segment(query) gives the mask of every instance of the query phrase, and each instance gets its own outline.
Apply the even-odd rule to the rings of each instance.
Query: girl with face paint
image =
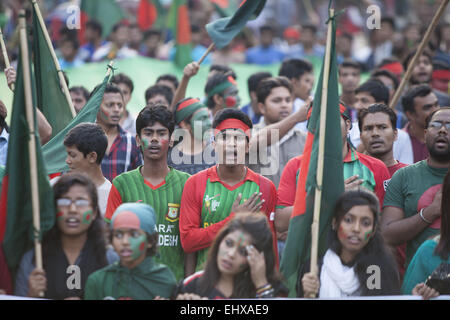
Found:
[[[156,218],[154,210],[150,205],[142,203],[126,203],[119,206],[114,213],[110,223],[111,233],[111,242],[121,261],[111,265],[91,275],[86,283],[86,299],[93,300],[103,299],[107,297],[115,299],[138,299],[149,300],[159,296],[161,298],[170,298],[176,284],[174,275],[165,265],[157,263],[153,258],[157,251],[158,237],[156,230]]]
[[[41,297],[39,293],[43,292],[45,298],[54,299],[80,299],[84,297],[85,284],[88,276],[94,272],[117,260],[117,256],[111,249],[107,251],[103,229],[103,222],[99,212],[96,187],[90,179],[84,175],[73,173],[62,176],[53,187],[55,200],[55,223],[52,229],[45,234],[42,242],[44,270],[34,268],[34,250],[30,250],[23,256],[16,281],[15,294],[33,297]],[[74,285],[68,285],[72,272],[67,273],[68,266],[77,266],[81,271],[78,282],[74,280]]]
[[[287,295],[287,289],[280,283],[280,277],[275,268],[275,258],[272,243],[272,237],[266,217],[262,214],[254,213],[240,213],[225,226],[217,236],[210,249],[208,258],[204,270],[200,271],[185,279],[179,288],[177,299],[198,299],[251,298],[266,298]]]
[[[342,298],[348,296],[398,295],[400,291],[400,282],[396,262],[389,249],[385,244],[378,229],[379,202],[373,193],[364,189],[345,192],[336,203],[329,238],[329,247],[323,258],[319,259],[318,265],[319,275],[309,272],[310,262],[308,261],[301,267],[298,280],[298,297]]]
[[[175,118],[176,122],[179,127],[175,132],[175,139],[179,139],[174,147],[169,151],[168,160],[168,165],[178,170],[186,172],[191,175],[208,168],[215,164],[215,157],[212,146],[210,145],[212,128],[210,113],[206,107],[197,99],[191,98],[185,98],[175,105]]]

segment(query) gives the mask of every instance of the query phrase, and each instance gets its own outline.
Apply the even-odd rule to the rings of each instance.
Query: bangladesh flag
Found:
[[[178,67],[183,68],[192,61],[191,52],[192,48],[191,43],[191,34],[189,18],[189,14],[186,2],[186,0],[173,0],[168,15],[168,27],[172,32],[174,36],[175,40],[175,44],[176,50],[174,60],[175,63]]]
[[[243,0],[238,9],[232,16],[219,19],[206,25],[206,29],[211,39],[214,43],[216,47],[220,49],[228,45],[236,35],[238,35],[245,26],[248,20],[256,18],[261,12],[265,6],[266,0]]]
[[[159,0],[140,0],[137,13],[137,22],[141,30],[148,30],[150,27],[159,29],[164,27],[165,17],[165,10]]]
[[[10,134],[5,175],[3,181],[0,202],[0,243],[3,243],[3,248],[9,268],[14,272],[19,265],[22,255],[33,246],[35,234],[33,225],[31,179],[29,151],[28,142],[30,138],[30,129],[27,122],[25,104],[23,66],[19,55],[16,85],[14,93],[10,130]],[[40,237],[53,226],[55,219],[53,192],[48,179],[37,132],[36,111],[33,106],[33,112],[36,134],[32,137],[35,139],[37,168],[40,221]]]
[[[67,156],[67,152],[63,143],[66,134],[74,127],[80,123],[85,122],[90,122],[92,123],[96,121],[97,114],[103,99],[103,96],[106,85],[110,79],[109,75],[104,78],[104,79],[101,85],[97,86],[86,104],[71,122],[53,138],[43,146],[43,152],[48,174],[60,173],[61,172],[68,171],[69,169],[65,161]]]
[[[127,19],[127,15],[122,9],[116,0],[81,0],[80,11],[80,24],[81,28],[79,33],[79,37],[80,43],[84,43],[84,38],[85,26],[86,22],[90,20],[94,20],[98,22],[102,25],[103,30],[102,35],[104,39],[109,35],[112,30],[113,26],[124,19]]]
[[[211,0],[211,2],[218,13],[223,17],[227,17],[232,15],[237,9],[238,8],[236,0]]]
[[[43,113],[52,128],[52,138],[67,125],[72,120],[73,116],[68,102],[61,86],[57,69],[54,63],[50,49],[45,39],[44,32],[39,22],[36,11],[33,5],[33,46],[36,86],[37,102],[37,106]]]
[[[319,143],[320,121],[323,80],[324,82],[325,55],[314,99],[314,104],[308,124],[308,134],[303,154],[295,200],[285,247],[281,262],[280,269],[286,280],[292,297],[296,296],[296,286],[299,267],[310,258],[311,244],[311,228],[317,184],[317,168]],[[323,183],[321,187],[322,193],[319,226],[319,240],[318,253],[319,257],[323,255],[327,249],[327,237],[331,224],[334,206],[337,199],[344,191],[341,130],[338,88],[337,65],[335,46],[336,21],[334,16],[328,23],[332,23],[330,64],[328,84],[325,134]]]

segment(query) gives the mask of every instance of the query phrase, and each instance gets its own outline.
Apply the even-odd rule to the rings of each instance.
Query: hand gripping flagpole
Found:
[[[7,53],[6,46],[4,41],[3,34],[1,28],[0,29],[0,43],[1,49],[3,56],[6,68],[10,68],[10,62]],[[14,83],[12,83],[11,86],[11,90],[14,91]]]
[[[326,44],[326,48],[323,77],[320,116],[319,145],[318,153],[317,176],[317,185],[315,191],[314,210],[313,221],[311,227],[312,242],[311,243],[311,260],[310,269],[313,274],[318,275],[318,269],[317,263],[318,253],[318,245],[319,225],[321,205],[324,164],[324,155],[325,139],[327,108],[328,95],[327,97],[330,68],[331,49],[332,31],[332,20],[334,17],[334,9],[330,9],[329,12],[330,17],[328,21],[328,28]],[[313,296],[309,298],[315,298]]]
[[[25,12],[21,10],[19,17],[20,49],[24,86],[26,116],[29,129],[29,136],[28,147],[30,167],[31,189],[32,204],[33,224],[35,232],[34,243],[36,264],[36,268],[43,269],[42,254],[42,249],[39,237],[40,233],[40,217],[39,213],[40,209],[39,198],[39,193],[37,172],[36,143],[36,131],[33,112],[33,104],[31,84],[31,78],[28,45],[25,16]],[[38,294],[42,297],[45,295],[43,291]]]

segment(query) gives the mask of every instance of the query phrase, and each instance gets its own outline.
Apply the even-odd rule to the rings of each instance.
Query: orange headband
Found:
[[[221,122],[215,129],[215,135],[220,132],[227,129],[239,129],[243,131],[245,133],[249,140],[250,140],[251,136],[250,129],[245,123],[240,120],[232,118],[230,118]]]

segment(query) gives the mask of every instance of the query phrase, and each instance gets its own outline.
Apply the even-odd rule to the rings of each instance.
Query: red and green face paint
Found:
[[[85,224],[90,224],[92,220],[93,216],[93,214],[92,210],[88,210],[84,212],[83,211],[82,219],[82,223]]]
[[[60,211],[56,213],[56,217],[57,221],[63,220],[64,218],[64,213]]]
[[[109,114],[106,110],[105,112],[102,108],[99,108],[99,112],[98,114],[100,115],[100,119],[101,118],[105,121],[109,121]]]
[[[138,237],[130,237],[129,240],[130,244],[130,248],[132,252],[131,258],[134,260],[138,259],[143,253],[145,253],[147,246],[148,248],[148,243],[146,234],[142,234]]]
[[[364,235],[364,241],[367,241],[368,242],[373,236],[375,232],[373,231],[375,230],[370,230],[372,231],[367,231]]]
[[[144,150],[148,150],[150,145],[148,140],[144,138],[142,138],[141,141],[141,151],[144,152],[146,151]]]

